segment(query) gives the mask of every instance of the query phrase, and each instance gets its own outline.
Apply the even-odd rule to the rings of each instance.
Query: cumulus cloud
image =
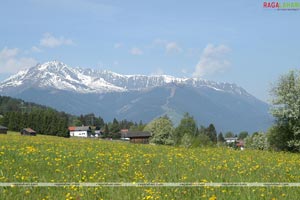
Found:
[[[6,46],[0,53],[0,59],[3,60],[9,59],[14,57],[19,53],[19,49],[18,48],[8,49]]]
[[[53,36],[51,33],[46,33],[42,36],[44,37],[40,40],[40,45],[46,47],[52,48],[64,45],[72,45],[74,44],[72,40],[71,39],[67,39],[62,36],[58,37]]]
[[[152,48],[153,47],[159,46],[164,48],[166,52],[166,53],[170,54],[171,53],[179,53],[183,51],[183,49],[179,46],[177,42],[165,40],[163,39],[155,39],[152,44]]]
[[[32,52],[39,53],[43,51],[39,48],[40,47],[35,46],[34,45],[31,49]]]
[[[208,44],[205,48],[202,53],[199,61],[197,65],[196,66],[195,71],[193,74],[194,77],[202,77],[206,75],[212,74],[223,71],[230,65],[230,62],[226,59],[226,55],[230,52],[230,48],[224,45],[215,46],[211,44]]]
[[[114,46],[115,49],[118,49],[122,47],[124,45],[121,43],[115,43]]]
[[[140,49],[136,47],[133,47],[130,51],[131,54],[134,55],[142,55],[143,53],[144,52]]]
[[[6,47],[0,51],[0,73],[14,73],[26,68],[31,67],[37,64],[37,61],[33,58],[20,56],[20,50],[17,48],[12,48],[10,49]]]
[[[182,51],[182,50],[176,42],[170,42],[165,45],[166,51],[168,53],[178,53]]]

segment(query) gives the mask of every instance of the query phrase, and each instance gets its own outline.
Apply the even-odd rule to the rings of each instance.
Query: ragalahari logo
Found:
[[[263,2],[263,8],[267,9],[284,10],[300,10],[300,2]]]

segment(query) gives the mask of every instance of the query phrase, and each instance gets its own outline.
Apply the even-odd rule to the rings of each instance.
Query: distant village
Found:
[[[244,148],[244,139],[248,137],[248,132],[244,131],[237,135],[229,131],[224,134],[220,131],[218,134],[213,123],[206,127],[204,126],[198,126],[193,116],[189,115],[189,113],[185,113],[179,124],[175,126],[168,116],[162,116],[153,120],[145,125],[142,121],[138,123],[124,119],[119,121],[115,118],[110,122],[105,122],[101,116],[97,117],[92,113],[78,116],[71,115],[63,112],[59,112],[51,108],[32,103],[28,103],[21,100],[3,96],[0,96],[0,134],[7,134],[8,131],[19,132],[21,136],[36,136],[37,134],[48,135],[70,138],[83,138],[111,140],[116,140],[133,143],[146,144],[153,144],[192,147],[224,145],[235,148]]]
[[[105,130],[103,129],[95,130],[96,127],[88,126],[70,126],[69,128],[68,126],[69,135],[70,137],[79,138],[101,138],[107,140],[114,140],[112,139],[114,138],[109,138],[105,137]],[[150,143],[150,139],[152,135],[150,132],[146,131],[129,131],[129,129],[121,129],[119,133],[119,137],[115,138],[113,139],[116,139],[123,141],[127,141],[131,143],[145,144],[149,144]],[[242,149],[244,148],[244,141],[236,136],[237,137],[225,137],[223,142],[228,146],[235,147]],[[23,128],[20,132],[21,137],[22,136],[36,136],[37,132],[31,128]],[[8,130],[8,128],[4,126],[0,125],[0,134],[7,134]]]

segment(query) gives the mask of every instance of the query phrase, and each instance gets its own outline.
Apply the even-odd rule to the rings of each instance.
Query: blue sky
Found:
[[[291,69],[300,68],[300,28],[299,24],[300,16],[300,11],[281,11],[263,8],[263,1],[248,1],[244,0],[236,1],[181,1],[167,0],[161,1],[153,0],[149,1],[69,0],[6,0],[0,2],[0,81],[19,70],[36,64],[52,60],[60,60],[68,65],[110,70],[123,74],[167,74],[182,77],[199,77],[215,81],[236,83],[260,99],[268,102],[271,83],[275,82],[279,76]]]

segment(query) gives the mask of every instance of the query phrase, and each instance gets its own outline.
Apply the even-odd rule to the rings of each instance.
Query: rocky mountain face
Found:
[[[176,125],[184,113],[188,112],[195,117],[199,124],[206,125],[213,122],[219,131],[240,131],[244,130],[251,131],[264,130],[272,124],[272,119],[268,112],[269,106],[265,103],[257,99],[242,88],[234,84],[226,83],[218,83],[201,79],[193,78],[177,78],[172,76],[164,75],[147,76],[145,75],[122,75],[110,71],[79,68],[72,68],[60,62],[52,61],[21,71],[4,81],[0,85],[0,94],[19,98],[37,103],[46,105],[73,114],[79,114],[94,113],[101,116],[106,120],[110,120],[115,117],[119,119],[125,118],[131,120],[149,122],[154,118],[167,114]]]

